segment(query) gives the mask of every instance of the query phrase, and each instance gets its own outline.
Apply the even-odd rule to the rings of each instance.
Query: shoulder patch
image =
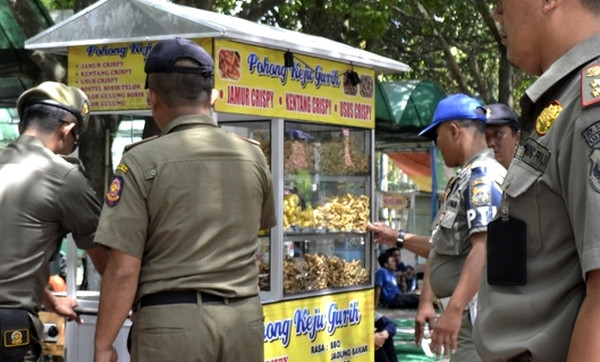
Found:
[[[586,128],[582,133],[585,141],[588,145],[590,147],[591,151],[588,156],[590,163],[590,169],[588,177],[591,186],[596,192],[600,193],[600,121],[598,121]]]
[[[584,108],[595,104],[600,102],[600,62],[598,62],[584,68],[581,73],[581,104]]]
[[[112,207],[118,204],[123,190],[124,184],[124,179],[120,176],[114,176],[110,185],[107,193],[105,199],[106,204],[110,207]]]
[[[120,163],[116,168],[116,170],[122,172],[124,174],[128,172],[129,171],[129,167],[126,165],[122,163]]]
[[[144,143],[148,142],[157,138],[158,136],[159,135],[155,135],[130,144],[125,146],[124,149],[124,153],[137,146]]]

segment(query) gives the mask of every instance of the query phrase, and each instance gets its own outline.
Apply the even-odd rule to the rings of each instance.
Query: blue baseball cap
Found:
[[[455,94],[447,97],[439,102],[435,111],[432,122],[431,124],[419,133],[419,136],[423,136],[433,140],[436,139],[435,129],[443,122],[457,120],[477,120],[486,123],[487,121],[485,107],[475,98],[462,94]]]

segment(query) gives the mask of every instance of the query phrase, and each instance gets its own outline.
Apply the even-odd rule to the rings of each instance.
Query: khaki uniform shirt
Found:
[[[257,145],[226,132],[216,126],[211,118],[206,116],[185,116],[172,121],[158,138],[136,146],[125,153],[117,169],[103,208],[95,242],[120,250],[142,260],[137,297],[162,291],[187,290],[199,290],[227,297],[244,297],[258,294],[258,270],[255,257],[258,245],[257,232],[261,229],[273,227],[276,222],[271,175],[262,151]]]
[[[501,191],[500,187],[506,171],[502,165],[495,160],[492,149],[486,149],[475,154],[448,184],[443,204],[437,214],[432,235],[432,249],[429,256],[430,264],[430,283],[436,297],[442,298],[451,296],[458,282],[466,258],[472,247],[470,236],[475,233],[486,232],[488,222],[491,221],[501,200]]]
[[[525,135],[508,171],[504,185],[510,216],[526,222],[526,285],[502,286],[489,285],[484,275],[479,293],[479,311],[474,333],[479,353],[487,360],[506,360],[517,357],[533,361],[566,361],[571,335],[577,314],[585,293],[584,275],[589,271],[600,268],[600,176],[598,172],[600,147],[600,106],[594,103],[582,108],[582,104],[593,100],[594,80],[599,81],[600,67],[588,72],[584,68],[598,62],[600,51],[600,34],[579,44],[554,63],[527,91],[522,100],[522,128],[529,136]]]
[[[0,241],[2,248],[0,255],[0,307],[21,308],[36,314],[43,300],[43,290],[48,283],[50,272],[49,261],[58,250],[63,239],[67,233],[71,232],[78,247],[84,249],[91,246],[98,220],[101,204],[80,169],[80,164],[73,159],[66,160],[47,149],[39,139],[31,136],[22,136],[0,152]]]

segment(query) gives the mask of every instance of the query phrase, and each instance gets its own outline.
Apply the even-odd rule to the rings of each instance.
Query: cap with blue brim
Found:
[[[419,135],[434,140],[437,138],[435,130],[441,124],[448,121],[461,120],[474,120],[486,123],[487,121],[485,107],[475,98],[462,94],[454,94],[440,101],[437,106],[431,124],[419,133]]]

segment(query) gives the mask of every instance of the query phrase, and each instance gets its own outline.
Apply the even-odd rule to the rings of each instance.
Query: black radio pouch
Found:
[[[20,309],[0,309],[0,330],[2,341],[0,345],[0,361],[13,362],[19,362],[23,361],[24,357],[30,346],[31,340],[31,324],[28,311]]]
[[[494,220],[488,224],[487,237],[487,280],[490,285],[525,285],[527,280],[526,263],[526,226],[525,222],[509,216],[506,221],[501,217]]]

